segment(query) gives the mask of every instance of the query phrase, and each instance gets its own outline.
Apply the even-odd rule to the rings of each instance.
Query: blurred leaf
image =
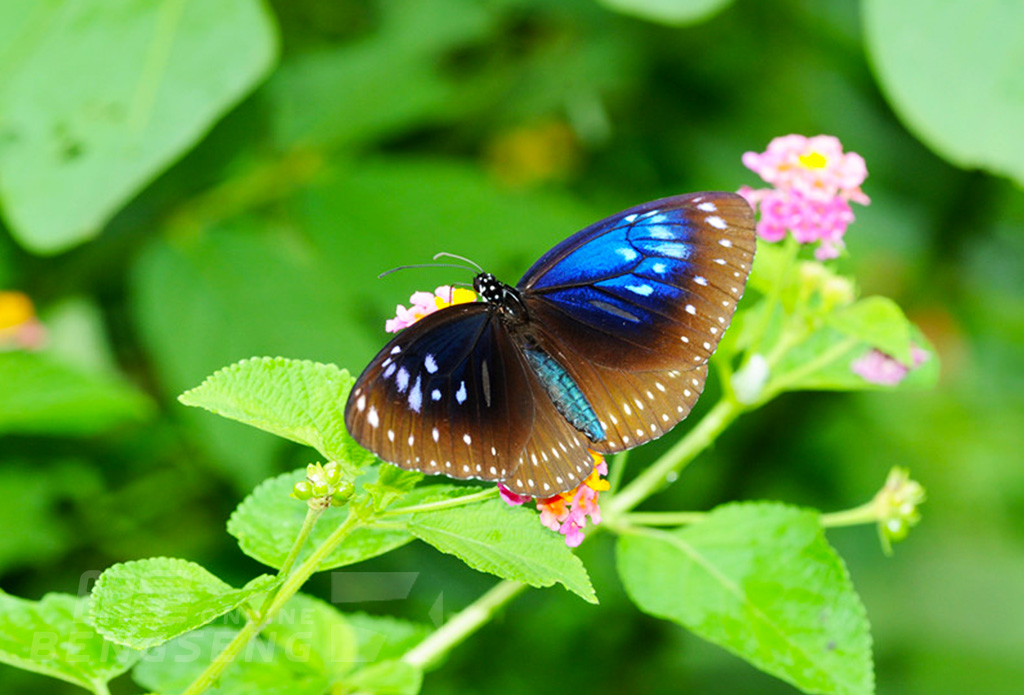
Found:
[[[895,358],[905,365],[910,365],[914,362],[911,353],[911,325],[898,305],[888,297],[872,296],[860,300],[853,304],[836,311],[829,316],[829,323],[841,332],[864,342]]]
[[[60,679],[98,693],[107,693],[105,683],[131,668],[140,655],[137,651],[105,641],[87,621],[88,599],[64,594],[47,594],[39,602],[20,599],[0,591],[0,662],[19,668]]]
[[[244,360],[220,370],[209,377],[199,386],[182,394],[179,399],[183,404],[204,408],[224,417],[236,420],[314,448],[328,459],[355,466],[365,465],[373,461],[375,456],[358,445],[347,432],[344,421],[345,403],[354,380],[346,370],[340,370],[336,366],[282,358],[261,357]]]
[[[40,317],[46,328],[47,335],[45,353],[67,365],[78,367],[83,371],[93,373],[116,374],[117,363],[107,337],[103,311],[100,305],[88,297],[79,295],[70,297],[48,306]]]
[[[357,635],[359,646],[359,660],[365,662],[374,662],[398,658],[433,632],[433,628],[429,625],[386,616],[379,616],[362,613],[345,614],[346,619]]]
[[[286,63],[268,83],[264,94],[275,106],[270,113],[276,140],[284,147],[296,144],[336,147],[354,145],[393,133],[402,128],[421,127],[445,115],[463,112],[473,102],[482,100],[482,92],[477,98],[444,70],[444,54],[486,37],[491,19],[483,7],[457,0],[421,0],[413,4],[384,2],[381,22],[373,35],[355,42],[302,55]]]
[[[337,682],[343,674],[351,670],[358,657],[358,646],[356,633],[344,615],[328,603],[304,594],[296,594],[288,602],[269,625],[262,631],[262,635],[277,646],[287,650],[288,654],[296,660],[301,661],[312,671],[323,674],[331,683]]]
[[[309,663],[284,647],[257,638],[232,663],[218,679],[216,686],[207,692],[222,695],[322,695],[328,686],[326,677],[310,667]],[[205,627],[199,630],[183,635],[165,645],[149,650],[133,671],[133,678],[141,687],[166,695],[182,692],[229,643],[238,631],[228,627]]]
[[[603,4],[611,9],[627,14],[669,25],[681,26],[696,23],[707,19],[731,4],[732,0],[598,0]]]
[[[981,168],[1013,178],[1024,186],[1024,139],[1019,137],[1020,125],[1024,120],[1024,74],[1021,70],[1021,37],[1024,32],[1024,4],[999,0],[936,3],[925,0],[888,1],[870,0],[862,4],[867,48],[883,91],[909,130],[940,155],[963,168]]]
[[[157,645],[203,625],[237,607],[254,595],[266,592],[279,580],[274,576],[264,575],[252,580],[244,588],[236,589],[225,583],[198,564],[175,558],[150,558],[113,565],[101,574],[94,588],[90,610],[92,623],[100,633],[115,642],[142,649]]]
[[[375,663],[356,672],[345,680],[345,685],[357,692],[366,692],[382,695],[416,695],[420,690],[424,673],[418,668],[403,661],[393,660]]]
[[[493,574],[505,579],[520,581],[535,587],[547,587],[557,582],[590,603],[598,602],[584,566],[565,544],[564,538],[542,526],[536,513],[522,509],[510,507],[500,500],[489,500],[476,505],[413,514],[408,528],[414,535],[443,552],[454,555],[476,570]]]
[[[0,25],[13,23],[22,27],[11,48],[0,57],[0,189],[4,212],[13,232],[26,247],[38,252],[54,253],[92,237],[134,195],[203,136],[213,123],[261,81],[276,60],[275,26],[259,0],[226,0],[215,3],[174,1],[157,4],[122,0],[58,0],[42,3],[32,0],[9,0],[0,6]]]
[[[618,567],[628,594],[642,611],[678,623],[747,660],[756,667],[782,679],[806,692],[867,695],[874,692],[871,640],[865,609],[857,596],[842,561],[826,541],[816,513],[776,504],[749,503],[721,506],[700,522],[676,531],[651,531],[621,536],[618,547]]]
[[[53,360],[44,354],[6,352],[0,355],[0,433],[67,435],[93,435],[130,422],[137,422],[150,415],[153,406],[144,395],[117,379],[86,373]]]
[[[228,532],[238,540],[240,548],[249,556],[269,566],[280,569],[305,519],[307,506],[290,496],[294,483],[305,479],[305,468],[265,480],[239,505],[228,521]],[[404,529],[383,529],[360,527],[351,533],[319,566],[320,571],[352,564],[380,555],[410,542],[413,537]],[[303,562],[347,517],[350,509],[346,507],[329,507],[322,514],[298,557],[297,562]]]
[[[289,235],[256,219],[244,218],[225,228],[174,241],[154,240],[132,269],[133,311],[163,391],[177,396],[223,366],[259,354],[273,354],[346,364],[353,362],[355,355],[368,353],[374,344],[360,327],[351,296],[340,293],[338,283],[346,274],[342,267],[332,268],[298,235]],[[223,468],[242,490],[250,489],[272,472],[272,456],[283,444],[279,439],[202,413],[185,413],[200,445],[206,448],[215,464]]]

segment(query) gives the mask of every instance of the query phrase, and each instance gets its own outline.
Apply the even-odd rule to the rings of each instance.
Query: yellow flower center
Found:
[[[0,329],[14,327],[26,322],[34,317],[34,308],[30,299],[24,293],[11,291],[0,291]]]
[[[472,302],[476,301],[477,296],[475,292],[467,288],[459,288],[453,290],[450,303],[447,297],[435,297],[435,302],[438,309],[442,309],[459,304]]]
[[[827,160],[825,156],[818,152],[812,152],[799,156],[800,164],[809,169],[820,169],[825,168],[827,164]]]

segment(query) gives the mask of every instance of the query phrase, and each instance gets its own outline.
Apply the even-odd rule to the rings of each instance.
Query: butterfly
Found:
[[[345,424],[356,441],[383,460],[409,470],[499,482],[517,494],[545,498],[576,487],[593,470],[594,460],[588,450],[608,454],[636,447],[664,435],[690,412],[704,388],[709,360],[729,324],[746,283],[755,251],[754,216],[745,199],[733,193],[707,192],[669,197],[636,206],[588,226],[547,251],[513,287],[482,271],[472,283],[481,300],[438,310],[404,329],[379,352],[353,385],[345,409]]]

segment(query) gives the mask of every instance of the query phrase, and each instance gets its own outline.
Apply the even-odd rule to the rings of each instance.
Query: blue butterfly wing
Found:
[[[435,312],[401,331],[379,352],[352,386],[345,412],[346,427],[360,445],[376,453],[383,460],[407,469],[453,477],[501,481],[518,494],[545,497],[576,486],[590,471],[594,463],[586,450],[586,437],[574,429],[556,410],[539,380],[491,306],[483,303],[460,304]]]
[[[597,414],[607,437],[591,442],[590,447],[605,452],[631,448],[662,435],[689,413],[704,387],[708,360],[731,320],[737,301],[741,298],[755,252],[754,216],[746,200],[732,193],[698,193],[662,199],[638,206],[591,225],[554,247],[529,269],[518,284],[531,317],[531,340],[565,368]]]

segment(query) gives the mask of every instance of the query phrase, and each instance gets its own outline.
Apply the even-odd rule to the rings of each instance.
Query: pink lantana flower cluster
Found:
[[[596,464],[590,475],[574,489],[551,497],[536,500],[536,505],[543,525],[565,536],[566,544],[570,547],[578,547],[585,538],[583,531],[587,524],[587,517],[594,525],[601,523],[601,512],[599,504],[600,493],[609,489],[611,485],[601,477],[608,474],[607,464],[600,453],[590,451]],[[498,487],[502,499],[510,505],[517,506],[528,502],[533,498],[518,495],[499,483]]]
[[[916,368],[929,358],[929,352],[915,345],[911,349],[911,365],[906,365],[880,350],[874,349],[853,361],[850,367],[853,372],[870,382],[882,385],[894,386],[900,383],[912,369]]]
[[[815,253],[816,258],[823,260],[837,257],[844,247],[843,236],[855,217],[850,202],[866,205],[871,202],[860,187],[868,173],[862,157],[854,152],[844,153],[841,142],[836,137],[823,135],[808,138],[800,135],[787,135],[773,139],[764,153],[748,152],[742,156],[743,164],[771,184],[772,188],[754,189],[744,185],[739,191],[755,209],[761,208],[756,232],[767,241],[781,241],[789,231],[799,243],[818,243]]]
[[[444,285],[436,288],[434,292],[420,291],[413,293],[410,298],[411,305],[408,309],[403,305],[397,305],[395,318],[386,320],[385,331],[396,333],[414,323],[425,316],[452,305],[476,301],[477,296],[474,291],[466,288]]]

